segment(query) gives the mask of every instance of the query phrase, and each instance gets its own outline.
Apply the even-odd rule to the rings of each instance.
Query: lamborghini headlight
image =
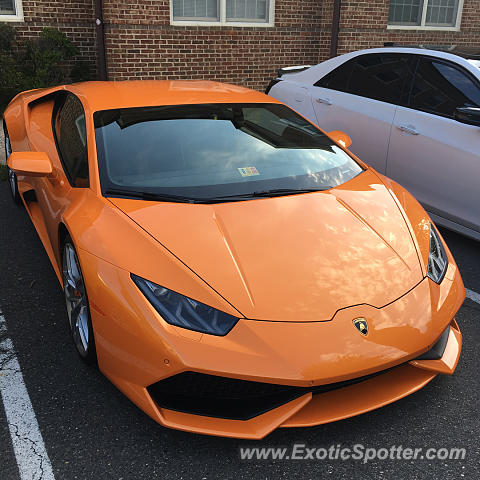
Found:
[[[432,223],[430,226],[430,249],[428,263],[428,269],[427,273],[428,277],[438,284],[442,281],[448,266],[448,261],[446,253],[438,233]]]
[[[182,295],[133,274],[130,277],[166,322],[176,326],[204,333],[221,336],[226,335],[233,327],[237,323],[238,318]]]

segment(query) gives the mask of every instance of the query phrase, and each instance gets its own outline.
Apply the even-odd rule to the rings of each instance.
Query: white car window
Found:
[[[461,107],[480,107],[480,89],[477,82],[470,76],[454,66],[431,58],[422,58],[418,66],[412,91],[410,101],[410,105],[412,108],[453,118],[456,108]]]
[[[317,82],[315,86],[323,87],[393,104],[405,104],[408,96],[408,92],[413,76],[413,67],[415,58],[406,54],[386,53],[384,54],[373,54],[361,55],[346,62]]]

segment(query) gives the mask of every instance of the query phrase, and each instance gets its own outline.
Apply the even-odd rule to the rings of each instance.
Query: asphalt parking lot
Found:
[[[290,478],[379,479],[480,479],[480,419],[478,359],[480,305],[468,298],[457,315],[464,339],[463,354],[456,372],[452,377],[439,376],[422,390],[396,403],[364,415],[332,424],[306,429],[279,429],[261,441],[255,442],[195,435],[162,428],[140,411],[96,370],[85,366],[78,357],[70,340],[62,293],[52,268],[25,210],[11,203],[7,182],[0,184],[0,241],[2,248],[0,259],[0,308],[4,315],[43,440],[56,479],[221,479],[239,478],[262,479]],[[291,447],[295,444],[327,449],[332,445],[352,446],[358,444],[373,448],[400,446],[412,448],[466,448],[466,457],[462,460],[373,460],[365,464],[355,460],[240,460],[239,448],[247,446],[264,447]],[[450,232],[441,230],[459,265],[466,287],[474,292],[480,292],[480,244]],[[20,475],[5,412],[0,401],[0,480],[20,479]],[[42,478],[42,471],[36,471],[31,478]]]

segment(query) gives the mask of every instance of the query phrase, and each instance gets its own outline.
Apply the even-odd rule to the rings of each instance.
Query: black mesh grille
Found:
[[[184,372],[156,383],[148,388],[149,393],[160,407],[199,415],[223,418],[243,420],[251,418],[290,401],[305,393],[294,387],[240,380],[191,372]]]
[[[241,380],[192,372],[184,372],[156,383],[148,387],[148,391],[158,406],[172,410],[212,417],[242,420],[247,420],[284,404],[307,393],[319,394],[358,383],[374,377],[387,371],[387,369],[380,372],[346,381],[312,387],[298,387]]]

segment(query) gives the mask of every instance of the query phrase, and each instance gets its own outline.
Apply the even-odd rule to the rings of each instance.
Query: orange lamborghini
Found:
[[[92,82],[20,93],[3,114],[12,199],[25,205],[62,286],[74,344],[83,360],[95,363],[118,388],[159,424],[187,431],[242,438],[261,438],[278,427],[312,426],[346,418],[380,407],[418,390],[440,373],[451,374],[457,366],[462,340],[455,316],[466,294],[453,257],[425,211],[403,187],[382,176],[348,151],[349,136],[337,131],[326,134],[297,113],[271,97],[244,88],[204,81]]]

